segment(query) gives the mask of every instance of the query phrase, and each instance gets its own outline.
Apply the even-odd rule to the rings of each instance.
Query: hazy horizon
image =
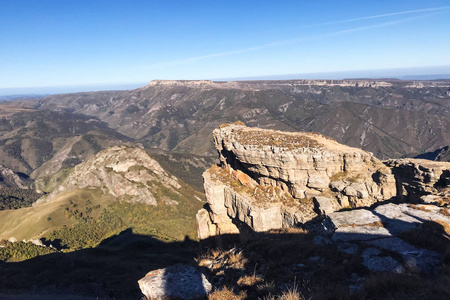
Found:
[[[308,73],[298,74],[287,74],[267,75],[247,77],[225,78],[206,78],[190,79],[193,80],[233,81],[252,80],[275,80],[318,79],[327,79],[334,80],[366,78],[375,79],[423,80],[435,80],[450,79],[450,66],[441,66],[441,67],[389,69],[348,71],[334,72]],[[88,92],[115,90],[124,90],[135,89],[146,85],[152,80],[165,80],[165,78],[154,78],[144,82],[129,83],[97,83],[82,85],[72,85],[52,86],[30,87],[0,88],[0,96],[30,95],[34,94],[38,95],[61,94],[65,93]],[[178,79],[166,79],[169,80],[184,80],[183,77]]]

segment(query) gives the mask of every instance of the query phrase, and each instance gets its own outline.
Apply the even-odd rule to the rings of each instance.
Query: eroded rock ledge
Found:
[[[402,199],[403,201],[420,200],[427,196],[429,201],[441,201],[445,196],[430,197],[448,189],[450,163],[430,163],[426,161],[409,159],[393,160],[383,163],[368,152],[340,144],[335,141],[320,134],[300,132],[295,133],[251,128],[238,124],[226,124],[213,131],[215,145],[220,157],[220,166],[214,166],[204,173],[204,185],[208,206],[197,213],[199,239],[205,239],[211,236],[240,233],[244,227],[259,232],[302,225],[322,214],[330,214],[345,208],[367,207],[381,201]]]

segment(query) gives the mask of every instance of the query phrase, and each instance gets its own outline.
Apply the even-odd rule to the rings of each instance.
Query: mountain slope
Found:
[[[153,81],[147,86],[132,91],[85,93],[54,95],[33,102],[36,108],[72,112],[98,117],[112,128],[129,137],[136,139],[149,147],[172,151],[208,155],[214,154],[211,136],[212,130],[220,124],[240,120],[251,126],[289,131],[315,131],[332,137],[339,142],[373,152],[380,158],[398,157],[432,151],[450,144],[450,135],[446,129],[450,127],[450,101],[449,84],[445,82],[377,81],[357,80],[335,81],[294,80],[286,81],[213,82],[209,81]]]
[[[38,200],[32,207],[13,210],[0,211],[0,239],[8,239],[13,236],[19,239],[45,238],[51,241],[57,241],[69,249],[77,249],[98,245],[102,240],[129,228],[138,234],[152,235],[165,240],[181,240],[186,236],[195,237],[195,213],[203,204],[203,195],[168,173],[142,149],[125,146],[115,146],[102,151],[87,161],[76,166],[54,191]]]
[[[48,176],[56,173],[65,168],[72,167],[84,160],[89,158],[102,149],[110,146],[129,142],[130,138],[121,135],[111,129],[104,123],[93,117],[62,112],[44,111],[29,109],[22,109],[15,107],[0,105],[0,163],[14,171],[24,173],[35,179],[41,176]]]

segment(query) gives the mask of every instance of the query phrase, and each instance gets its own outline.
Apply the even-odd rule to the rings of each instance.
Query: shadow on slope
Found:
[[[367,233],[335,232],[336,239],[330,240],[301,229],[274,230],[267,233],[256,233],[247,228],[245,245],[209,249],[198,258],[199,265],[205,268],[216,291],[209,299],[282,299],[288,299],[280,297],[296,290],[300,298],[291,299],[422,299],[430,297],[434,299],[450,299],[450,225],[445,223],[424,221],[420,227],[401,220],[381,216],[381,224],[389,226],[384,235],[376,232]],[[403,269],[402,273],[396,273],[393,266],[391,272],[372,272],[363,265],[375,264],[371,266],[376,270],[378,263],[390,263],[396,261],[395,265]],[[207,241],[211,248],[218,240],[213,238]],[[230,241],[237,236],[229,235],[220,239]],[[367,254],[374,251],[378,252],[376,256],[364,258]],[[437,261],[430,265],[426,264],[433,260],[436,253],[431,251],[437,251]],[[357,247],[352,253],[346,246],[351,244]],[[407,229],[400,234],[393,227]],[[412,259],[417,259],[416,267],[410,263]],[[420,254],[430,256],[421,261]],[[410,252],[415,247],[422,253]],[[239,224],[243,233],[244,224]],[[276,295],[271,298],[263,298],[269,295]]]
[[[446,235],[450,229],[436,223],[431,228],[424,226],[409,231],[406,235],[412,245],[438,251],[442,258],[440,263],[441,271],[433,274],[422,274],[409,269],[405,274],[371,273],[362,264],[361,254],[365,246],[361,244],[356,255],[339,251],[337,243],[315,243],[315,235],[302,229],[276,230],[265,233],[254,233],[246,237],[245,242],[237,235],[222,236],[222,246],[216,249],[217,239],[213,238],[200,243],[187,239],[183,241],[165,243],[150,236],[138,235],[127,229],[117,235],[105,240],[97,247],[66,253],[54,253],[15,263],[0,263],[0,298],[17,299],[24,295],[44,295],[42,299],[65,299],[71,295],[102,299],[141,299],[142,295],[136,282],[150,271],[181,263],[201,266],[213,286],[215,292],[208,299],[256,299],[274,295],[281,295],[289,290],[296,291],[307,299],[421,299],[428,295],[434,299],[445,299],[450,297],[450,244]],[[428,239],[434,245],[425,244]],[[170,283],[164,288],[171,289]]]
[[[36,294],[45,295],[45,299],[64,299],[68,295],[78,295],[101,299],[140,299],[141,295],[137,282],[141,278],[150,270],[167,267],[179,263],[193,264],[198,248],[198,243],[187,238],[186,241],[166,243],[149,236],[134,234],[130,228],[119,234],[103,241],[98,247],[85,249],[67,253],[57,253],[36,257],[22,262],[6,263],[0,262],[0,297],[16,299],[13,295]]]

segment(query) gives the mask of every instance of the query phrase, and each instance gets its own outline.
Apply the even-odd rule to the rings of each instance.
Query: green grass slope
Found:
[[[162,184],[157,184],[153,192],[158,202],[158,206],[153,206],[142,203],[131,203],[115,200],[113,196],[104,193],[98,189],[84,188],[61,193],[56,198],[32,207],[0,211],[0,239],[8,239],[14,236],[17,240],[43,238],[64,249],[73,250],[97,246],[101,241],[130,227],[136,234],[151,235],[159,239],[167,241],[183,240],[186,236],[192,239],[196,238],[195,214],[202,206],[200,199],[204,196],[181,181],[181,187],[176,194]],[[165,205],[163,200],[168,198],[177,201],[177,205]]]

